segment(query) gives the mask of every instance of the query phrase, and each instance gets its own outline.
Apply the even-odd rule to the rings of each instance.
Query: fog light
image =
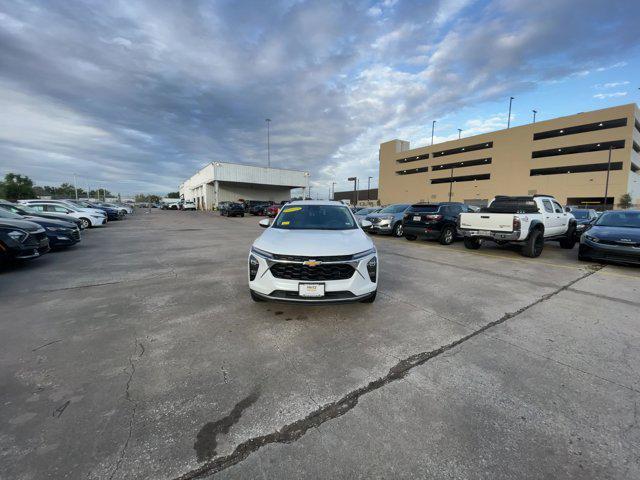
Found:
[[[367,266],[367,270],[370,278],[372,282],[376,282],[377,268],[377,257],[375,256],[368,261]]]
[[[259,262],[255,256],[251,255],[250,254],[249,261],[249,277],[250,281],[254,280],[257,274],[259,267]]]

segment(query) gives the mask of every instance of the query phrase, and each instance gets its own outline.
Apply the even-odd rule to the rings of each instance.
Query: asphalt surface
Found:
[[[209,212],[151,211],[87,232],[80,245],[0,273],[0,479],[23,479],[360,478],[432,478],[443,479],[640,478],[640,268],[578,263],[576,253],[549,243],[539,259],[526,259],[508,247],[466,251],[460,242],[452,246],[375,236],[381,259],[380,289],[376,303],[311,307],[251,302],[247,289],[246,260],[249,245],[261,232],[256,217],[222,218]]]

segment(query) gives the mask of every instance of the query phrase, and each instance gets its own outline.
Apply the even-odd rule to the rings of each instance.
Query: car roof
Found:
[[[294,201],[287,202],[287,204],[296,205],[327,205],[348,206],[340,201],[326,200],[296,200]]]

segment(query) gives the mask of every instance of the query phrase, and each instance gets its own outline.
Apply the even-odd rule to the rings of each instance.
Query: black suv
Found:
[[[231,202],[224,202],[219,205],[220,215],[229,217],[233,216],[237,216],[244,217],[245,210],[243,205],[239,203]]]
[[[459,214],[469,212],[468,206],[462,203],[452,202],[426,204],[420,203],[412,205],[405,211],[403,219],[403,225],[404,237],[408,240],[416,240],[417,238],[430,239],[437,239],[442,245],[450,245],[455,240],[457,233],[457,219]]]
[[[7,219],[2,218],[0,221],[0,259],[14,259],[23,260],[36,258],[50,250],[49,242],[44,228],[30,221]]]

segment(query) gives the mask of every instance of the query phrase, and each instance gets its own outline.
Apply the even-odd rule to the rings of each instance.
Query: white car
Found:
[[[267,230],[253,243],[248,260],[248,277],[251,296],[254,301],[270,300],[279,301],[317,303],[365,302],[370,303],[375,300],[378,282],[378,256],[373,240],[362,230],[370,227],[371,223],[365,220],[359,224],[348,206],[336,201],[294,201],[283,206],[274,220],[264,219],[258,223]]]
[[[33,203],[39,203],[56,204],[71,208],[76,211],[85,212],[90,214],[94,216],[100,216],[100,215],[105,217],[105,222],[106,224],[107,215],[103,210],[95,208],[90,207],[82,201],[60,200],[42,200],[38,199],[34,200],[19,200],[19,203],[23,203],[29,205]]]
[[[192,201],[187,201],[189,200],[185,201],[184,201],[182,205],[182,210],[196,210],[196,206],[194,202]]]
[[[107,221],[106,216],[94,212],[89,209],[82,209],[68,204],[46,201],[29,201],[24,203],[36,211],[59,213],[67,214],[79,219],[82,223],[82,229],[104,225]]]

